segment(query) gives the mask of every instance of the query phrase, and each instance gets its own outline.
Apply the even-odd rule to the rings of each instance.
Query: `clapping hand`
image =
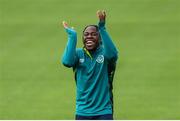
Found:
[[[105,22],[106,16],[106,12],[103,10],[99,10],[97,11],[97,15],[98,17],[100,22]]]
[[[67,23],[68,22],[63,21],[62,24],[66,31],[69,35],[76,35],[76,30],[75,32],[74,27],[69,27]]]

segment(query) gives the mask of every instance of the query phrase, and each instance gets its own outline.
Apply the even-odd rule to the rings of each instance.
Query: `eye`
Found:
[[[85,31],[84,36],[88,36],[90,34],[86,32]]]
[[[93,36],[97,36],[99,34],[97,32],[93,32],[91,33],[86,32],[82,35],[86,36],[90,36],[89,35]]]
[[[97,36],[99,34],[95,32],[94,32],[90,34],[93,36]]]

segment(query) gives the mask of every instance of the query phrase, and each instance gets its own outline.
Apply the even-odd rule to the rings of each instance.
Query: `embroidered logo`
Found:
[[[98,63],[103,63],[104,61],[104,56],[103,55],[99,55],[96,60]]]
[[[84,58],[80,58],[79,61],[80,63],[84,63]]]

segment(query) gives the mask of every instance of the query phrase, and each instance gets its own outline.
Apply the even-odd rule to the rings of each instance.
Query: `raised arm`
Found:
[[[97,11],[97,15],[99,19],[99,24],[98,24],[101,37],[104,48],[104,55],[107,59],[111,60],[112,59],[116,61],[118,57],[118,52],[109,35],[106,30],[105,25],[106,14],[105,11]]]
[[[67,67],[73,67],[75,64],[77,59],[76,54],[76,49],[77,39],[77,35],[76,31],[72,28],[68,27],[67,23],[63,21],[63,25],[65,29],[67,34],[68,34],[68,40],[67,45],[65,49],[63,54],[62,61],[63,65]]]

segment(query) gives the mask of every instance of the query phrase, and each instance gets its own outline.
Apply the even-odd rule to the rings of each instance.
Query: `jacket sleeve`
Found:
[[[112,60],[116,61],[118,57],[118,52],[109,35],[106,30],[105,26],[105,22],[99,22],[99,29],[102,41],[103,47],[104,45],[104,55],[108,60]]]
[[[67,67],[71,67],[75,66],[77,59],[76,50],[77,38],[77,34],[73,29],[67,28],[66,31],[68,35],[68,41],[65,49],[63,55],[62,60],[62,64]]]

